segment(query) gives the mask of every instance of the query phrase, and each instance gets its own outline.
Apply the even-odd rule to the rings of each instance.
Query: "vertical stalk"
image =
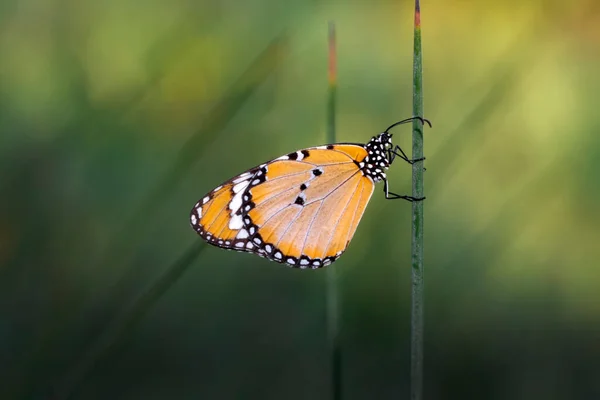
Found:
[[[339,321],[340,309],[338,289],[338,273],[336,267],[329,267],[327,270],[327,310],[328,332],[331,354],[331,368],[332,400],[341,400],[341,353],[339,339]],[[328,61],[328,88],[327,121],[327,139],[328,143],[336,143],[335,121],[336,107],[336,45],[335,24],[330,20],[328,40],[329,46]]]
[[[337,65],[336,42],[335,24],[331,21],[329,24],[329,34],[328,41],[329,45],[328,60],[328,81],[329,85],[328,98],[327,129],[327,135],[329,143],[335,143],[336,139],[336,130],[335,121],[336,107]]]
[[[423,212],[424,201],[414,201],[412,205],[411,280],[411,400],[422,400],[423,384],[423,295],[424,285],[423,274],[424,270],[423,261]],[[423,116],[422,71],[421,32],[420,17],[420,5],[419,0],[415,0],[414,37],[413,84],[413,116]],[[418,120],[413,120],[413,137],[412,156],[414,160],[423,157],[423,124]],[[423,179],[423,162],[415,162],[412,168],[412,197],[423,197],[424,190]]]

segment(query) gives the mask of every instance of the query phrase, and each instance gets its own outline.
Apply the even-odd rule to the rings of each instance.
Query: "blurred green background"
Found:
[[[200,246],[201,240],[188,225],[188,213],[195,202],[216,185],[250,167],[293,150],[325,143],[327,88],[327,20],[336,21],[338,42],[338,140],[363,142],[412,112],[412,3],[408,1],[142,1],[4,0],[0,5],[0,389],[1,399],[327,399],[330,392],[324,271],[292,270],[254,256]],[[600,167],[600,4],[596,0],[468,1],[423,0],[422,7],[425,116],[434,123],[425,133],[426,174],[425,179],[425,399],[600,399]],[[334,265],[340,275],[344,399],[407,398],[409,392],[410,204],[385,200],[378,186],[349,250]],[[164,295],[141,311],[129,306],[178,262],[190,266],[180,279],[168,278]],[[399,162],[388,172],[393,192],[410,192],[410,167]],[[410,127],[395,128],[395,141],[410,150]]]

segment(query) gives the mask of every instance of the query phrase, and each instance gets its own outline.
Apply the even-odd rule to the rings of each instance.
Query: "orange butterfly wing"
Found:
[[[190,216],[191,226],[209,243],[223,248],[252,252],[269,259],[302,268],[319,268],[335,261],[345,250],[353,236],[373,192],[375,182],[361,171],[360,165],[368,154],[363,146],[356,144],[338,144],[310,148],[286,155],[250,170],[226,182],[212,191],[194,206]]]

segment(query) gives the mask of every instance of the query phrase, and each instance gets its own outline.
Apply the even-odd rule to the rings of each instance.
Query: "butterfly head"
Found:
[[[379,140],[386,148],[392,146],[392,134],[387,132],[384,132],[375,137],[380,139]]]
[[[387,132],[384,132],[372,137],[367,146],[375,148],[377,148],[385,150],[391,147],[392,147],[392,134]]]

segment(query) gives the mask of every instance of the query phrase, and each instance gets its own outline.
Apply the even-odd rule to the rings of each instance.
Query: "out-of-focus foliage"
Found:
[[[120,344],[104,355],[72,389],[67,378],[99,334],[198,239],[187,223],[189,208],[210,189],[243,170],[287,152],[325,143],[327,87],[327,20],[336,20],[338,43],[337,139],[361,143],[411,112],[413,3],[404,1],[313,2],[260,0],[238,1],[7,1],[0,5],[0,365],[1,399],[44,398],[58,387],[78,399],[181,398],[328,398],[324,271],[291,270],[253,256],[207,248]],[[422,0],[425,115],[435,127],[425,132],[425,265],[426,269],[425,396],[430,399],[470,398],[501,399],[587,399],[600,397],[598,330],[600,326],[600,117],[600,7],[597,0],[502,2]],[[332,266],[341,272],[344,398],[400,398],[407,395],[408,375],[410,205],[385,201],[378,189],[346,254]],[[256,59],[284,30],[288,35],[282,53],[250,90],[238,81]],[[409,192],[410,167],[398,163],[388,172],[394,192]],[[195,162],[179,169],[156,201],[157,187],[190,150],[197,154]],[[225,110],[224,122],[207,133],[206,126],[228,95],[242,96]],[[398,128],[394,137],[403,148],[410,148],[410,129]]]

